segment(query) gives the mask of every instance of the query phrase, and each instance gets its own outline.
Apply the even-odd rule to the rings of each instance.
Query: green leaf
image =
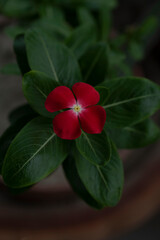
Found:
[[[70,37],[69,36],[71,32],[71,28],[68,23],[67,23],[63,14],[61,10],[55,7],[47,6],[45,8],[43,5],[41,10],[42,17],[36,20],[32,25],[32,27],[37,28],[37,27],[43,29],[43,31],[47,32],[50,34],[52,34],[52,38],[54,36],[56,37],[53,39],[61,40],[65,40],[66,37]]]
[[[87,190],[94,199],[102,205],[105,206],[115,206],[118,202],[120,199],[122,193],[123,183],[123,170],[122,163],[115,148],[113,144],[111,144],[112,146],[112,154],[111,158],[109,162],[106,166],[97,166],[93,164],[92,164],[80,155],[76,154],[75,156],[78,173],[83,183]]]
[[[76,82],[78,82],[82,81],[80,69],[78,64],[75,58],[67,47],[60,43],[54,42],[53,39],[46,34],[45,33],[43,34],[39,31],[35,29],[31,29],[26,32],[25,41],[26,41],[27,53],[30,65],[32,70],[35,70],[40,71],[45,73],[50,77],[54,79],[58,82],[67,86],[70,87]]]
[[[100,96],[100,102],[99,100],[98,105],[102,105],[102,106],[106,104],[109,96],[109,92],[107,88],[102,86],[98,86],[94,88],[99,92]]]
[[[3,67],[0,71],[2,74],[18,75],[22,74],[21,73],[19,68],[17,64],[15,63],[10,63],[4,66]]]
[[[116,144],[117,148],[128,148],[130,149],[135,148],[139,148],[144,147],[149,144],[160,138],[160,130],[158,126],[150,119],[148,119],[138,124],[130,126],[123,128],[115,128],[106,123],[105,126],[105,130],[109,136],[114,142]]]
[[[107,75],[107,77],[110,81],[111,78],[114,78],[122,76],[128,76],[132,75],[131,63],[127,62],[125,54],[121,51],[119,51],[124,40],[122,35],[122,40],[120,36],[120,38],[119,41],[117,40],[119,42],[120,46],[119,45],[115,43],[115,39],[113,42],[112,40],[112,45],[118,45],[112,49],[110,48],[112,47],[108,47],[108,51],[109,67]]]
[[[26,32],[26,27],[19,26],[15,25],[16,26],[9,26],[5,28],[5,32],[10,38],[15,39],[17,35],[24,34],[25,30]]]
[[[66,176],[68,180],[72,187],[73,191],[79,195],[85,202],[94,208],[99,209],[101,209],[103,206],[97,202],[93,198],[89,193],[82,182],[78,174],[75,162],[75,158],[74,160],[73,156],[69,156],[63,163],[63,168]]]
[[[89,10],[84,7],[79,7],[77,11],[78,19],[80,24],[87,24],[85,23],[95,24],[95,22],[94,18]]]
[[[54,6],[54,7],[47,4],[45,7],[43,3],[39,8],[39,10],[41,17],[40,21],[43,26],[43,22],[45,23],[44,26],[45,27],[51,30],[51,31],[55,31],[60,33],[61,34],[66,37],[67,35],[68,37],[71,32],[71,28],[67,22],[66,23],[65,17],[63,13],[63,10],[59,8]]]
[[[81,59],[80,58],[92,44],[96,42],[97,35],[96,34],[96,28],[94,24],[84,24],[78,27],[73,31],[71,35],[66,41],[67,46],[73,51],[77,59]]]
[[[78,6],[83,4],[85,0],[66,0],[68,1],[64,0],[56,0],[56,4],[59,5],[64,8],[68,9],[72,8],[70,9],[73,9]]]
[[[94,10],[99,10],[104,2],[106,2],[106,3],[110,9],[115,8],[117,5],[117,0],[106,0],[108,1],[104,0],[85,0],[87,7],[88,7]]]
[[[14,121],[11,125],[3,134],[0,138],[0,172],[1,174],[1,170],[6,153],[12,141],[23,127],[31,120],[37,115],[35,114],[31,114],[18,118],[20,119],[14,120]]]
[[[134,60],[139,61],[143,59],[146,53],[150,51],[150,47],[152,46],[152,42],[154,41],[154,35],[155,37],[158,32],[159,28],[159,12],[157,12],[158,9],[156,8],[159,8],[159,3],[157,2],[158,4],[153,5],[150,11],[142,22],[133,28],[128,28],[126,35],[127,39],[129,53]]]
[[[13,123],[14,123],[21,118],[24,118],[30,116],[33,118],[37,116],[37,113],[31,108],[29,104],[25,104],[21,106],[20,106],[12,111],[11,112],[9,115],[9,117],[8,117],[10,122]]]
[[[103,1],[103,2],[100,9],[100,30],[101,38],[103,41],[107,41],[111,28],[111,19],[112,21],[111,15],[112,17],[111,12],[111,10],[109,6],[108,5],[108,1]]]
[[[133,41],[130,42],[129,47],[129,52],[131,56],[135,61],[139,61],[143,59],[144,55],[145,51],[144,53],[144,48],[141,43],[137,42],[133,40]]]
[[[64,15],[62,10],[61,9],[54,6],[54,8],[49,4],[47,3],[46,5],[44,1],[42,1],[42,2],[39,6],[38,10],[40,17],[41,18],[46,17],[52,19],[53,19],[57,22],[65,21],[64,20]]]
[[[47,176],[55,170],[63,161],[67,156],[68,151],[67,142],[57,137],[53,131],[52,120],[38,117],[27,124],[20,132],[13,141],[8,150],[5,159],[2,170],[2,174],[4,181],[9,187],[14,188],[20,188],[29,186],[39,181]]]
[[[106,121],[116,127],[124,127],[133,125],[144,120],[156,112],[160,107],[160,90],[159,86],[152,82],[148,80],[143,78],[129,77],[122,77],[124,78],[119,78],[104,82],[100,85],[108,88],[110,94],[108,98],[107,104],[103,106],[105,108],[107,116],[107,120]]]
[[[103,165],[108,164],[106,163],[110,160],[111,154],[110,140],[108,138],[105,132],[104,131],[100,134],[88,134],[84,132],[83,131],[80,137],[76,139],[76,145],[80,153],[89,161],[94,164]]]
[[[18,35],[17,36],[15,39],[14,44],[14,49],[16,56],[17,61],[22,74],[22,75],[29,71],[30,71],[30,67],[29,66],[26,52],[26,48],[24,40],[24,35],[22,34]]]
[[[0,9],[3,10],[2,6],[3,8],[5,4],[6,4],[7,0],[0,0]]]
[[[54,115],[55,117],[55,113],[51,113],[46,110],[45,106],[45,102],[47,97],[52,90],[58,86],[59,86],[57,82],[53,79],[48,77],[46,74],[36,71],[32,71],[30,72],[25,74],[23,80],[22,85],[24,94],[27,100],[34,110],[43,116],[53,118]]]
[[[52,19],[45,18],[41,18],[43,19],[39,19],[34,22],[32,26],[35,28],[42,30],[45,34],[45,32],[52,35],[53,40],[59,42],[57,41],[62,41],[62,43],[65,39],[65,38],[69,36],[71,31],[66,29],[66,28],[62,26],[58,23],[57,25]]]
[[[145,47],[148,45],[148,40],[149,42],[152,37],[153,39],[153,36],[158,28],[159,28],[158,17],[159,19],[159,13],[157,17],[155,13],[153,15],[153,13],[150,15],[142,21],[140,25],[136,26],[138,27],[134,29],[132,35],[132,39],[134,39],[140,42],[141,42],[142,46],[146,46]],[[159,3],[158,4],[159,6]]]
[[[107,47],[105,43],[99,42],[101,43],[97,43],[90,47],[85,53],[80,60],[80,65],[82,72],[83,77],[83,81],[88,83],[92,85],[96,85],[103,81],[104,81],[105,77],[107,73],[108,62],[107,51]]]
[[[2,9],[4,14],[10,17],[13,17],[24,18],[28,16],[30,16],[34,14],[35,14],[36,9],[33,1],[31,0],[19,0],[21,1],[17,0],[6,0],[6,1]]]

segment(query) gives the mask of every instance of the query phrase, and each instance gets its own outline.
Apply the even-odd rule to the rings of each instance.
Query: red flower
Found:
[[[71,91],[68,87],[64,86],[60,86],[55,88],[48,96],[46,100],[45,105],[46,109],[50,112],[55,112],[64,109],[68,109],[62,112],[55,116],[53,120],[53,127],[54,131],[60,138],[65,139],[69,139],[69,140],[78,138],[81,134],[81,129],[87,133],[92,134],[96,134],[101,133],[105,123],[106,117],[106,113],[104,109],[100,106],[96,104],[100,101],[100,96],[98,92],[90,85],[82,82],[79,82],[74,84]]]

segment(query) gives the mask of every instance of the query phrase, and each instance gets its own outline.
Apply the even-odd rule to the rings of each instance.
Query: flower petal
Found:
[[[64,86],[58,86],[60,87],[56,87],[48,96],[46,100],[45,105],[46,109],[50,112],[53,112],[58,111],[64,109],[74,107],[72,106],[76,104],[76,100],[72,92],[68,87]]]
[[[106,113],[103,107],[102,107],[98,105],[96,106],[92,106],[84,109],[80,112],[79,116],[81,127],[86,133],[93,134],[97,134],[102,132],[106,119]]]
[[[100,99],[100,95],[99,94],[95,89],[95,88],[90,85],[86,83],[80,82],[73,84],[72,90],[76,97],[77,101],[77,103],[81,105],[83,107],[85,107],[97,104],[98,103]]]
[[[58,114],[53,120],[53,127],[54,131],[57,135],[59,137],[63,139],[67,139],[70,140],[78,138],[81,134],[80,124],[79,122],[78,115],[72,110],[68,110]]]

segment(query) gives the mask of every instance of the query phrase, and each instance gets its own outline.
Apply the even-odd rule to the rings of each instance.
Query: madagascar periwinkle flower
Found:
[[[46,100],[45,105],[46,109],[50,112],[54,112],[64,110],[56,115],[53,120],[53,127],[54,131],[57,135],[59,137],[63,139],[68,139],[70,140],[78,138],[81,134],[81,128],[85,132],[91,134],[98,134],[102,132],[106,119],[106,113],[103,107],[99,105],[95,105],[99,102],[100,98],[99,93],[95,89],[95,88],[88,84],[82,82],[78,82],[73,85],[71,90],[65,86],[59,86],[54,89],[48,96]]]

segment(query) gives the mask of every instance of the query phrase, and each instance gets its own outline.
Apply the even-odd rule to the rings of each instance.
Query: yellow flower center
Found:
[[[75,105],[74,108],[73,108],[76,113],[80,112],[81,110],[81,106],[79,105]]]

